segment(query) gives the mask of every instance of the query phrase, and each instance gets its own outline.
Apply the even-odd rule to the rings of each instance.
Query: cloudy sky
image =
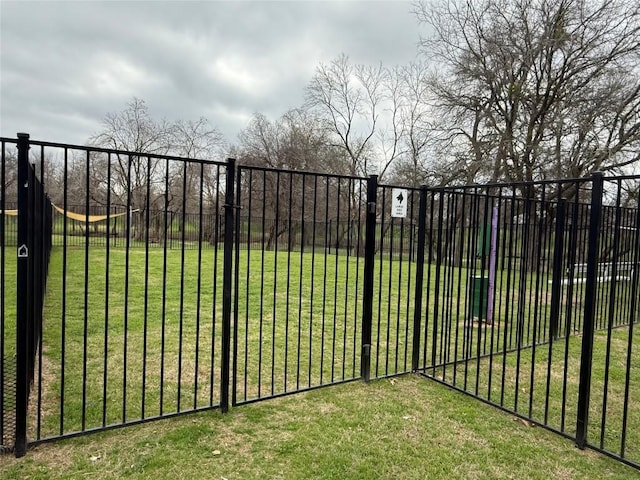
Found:
[[[395,65],[407,63],[415,57],[421,29],[411,11],[411,3],[399,1],[287,2],[227,2],[75,1],[17,2],[0,0],[0,135],[14,137],[17,131],[28,131],[33,139],[81,144],[100,129],[100,123],[106,113],[120,111],[133,96],[145,100],[153,117],[167,120],[207,118],[222,132],[229,143],[235,143],[239,132],[254,112],[260,112],[273,119],[303,102],[304,90],[320,62],[329,62],[344,52],[356,63]]]

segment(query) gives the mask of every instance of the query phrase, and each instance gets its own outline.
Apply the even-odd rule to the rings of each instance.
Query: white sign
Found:
[[[406,189],[394,188],[392,191],[392,203],[391,216],[397,218],[405,218],[407,215],[407,211],[408,195]]]

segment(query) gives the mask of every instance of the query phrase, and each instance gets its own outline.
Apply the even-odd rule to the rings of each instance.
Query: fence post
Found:
[[[231,325],[232,277],[232,269],[234,233],[234,207],[235,197],[234,193],[235,181],[235,159],[230,158],[227,163],[226,172],[226,179],[225,202],[224,206],[225,214],[225,220],[223,266],[223,308],[221,378],[221,395],[220,402],[221,410],[224,414],[228,411],[229,401],[230,359]]]
[[[562,276],[563,278],[562,268],[564,237],[567,199],[560,198],[558,202],[556,213],[556,222],[555,227],[553,259],[552,282],[552,290],[550,320],[551,333],[549,341],[552,341],[558,337],[560,310]]]
[[[374,267],[375,255],[376,220],[377,198],[377,175],[371,175],[367,180],[367,199],[365,237],[365,255],[363,296],[362,323],[361,377],[368,382],[370,378],[371,333],[372,320]]]
[[[28,275],[29,261],[28,240],[29,194],[28,190],[29,166],[28,157],[29,147],[29,133],[17,133],[18,163],[18,235],[17,268],[16,343],[16,384],[15,439],[14,452],[16,457],[23,457],[26,453],[27,436],[26,438],[29,383],[29,322],[29,280]]]
[[[590,394],[592,361],[594,333],[594,323],[596,304],[596,285],[598,253],[598,239],[602,213],[602,202],[604,178],[602,172],[594,172],[592,179],[592,190],[589,227],[587,262],[587,273],[585,291],[585,299],[582,343],[577,417],[576,438],[576,443],[579,448],[584,449],[586,445]]]
[[[426,214],[427,186],[423,185],[420,190],[419,205],[418,231],[416,265],[416,276],[414,300],[413,348],[412,353],[412,371],[418,370],[420,343],[420,334],[422,311],[424,264],[424,253],[426,238]]]

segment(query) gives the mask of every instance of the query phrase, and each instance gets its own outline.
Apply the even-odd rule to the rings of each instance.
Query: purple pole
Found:
[[[489,265],[488,305],[487,306],[487,324],[493,324],[493,314],[495,290],[496,265],[497,247],[498,212],[498,207],[494,205],[492,213],[491,234],[490,248]]]

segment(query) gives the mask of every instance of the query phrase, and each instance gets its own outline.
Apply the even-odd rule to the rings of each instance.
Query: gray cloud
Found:
[[[228,141],[233,142],[253,112],[259,111],[268,116],[277,116],[303,102],[305,88],[319,62],[329,62],[341,53],[349,55],[355,63],[405,64],[415,56],[420,30],[407,2],[23,2],[1,1],[0,6],[0,135],[13,137],[17,131],[29,131],[33,138],[60,142],[83,143],[100,128],[100,122],[106,113],[121,110],[133,96],[145,99],[153,116],[170,120],[206,117],[224,133]]]

